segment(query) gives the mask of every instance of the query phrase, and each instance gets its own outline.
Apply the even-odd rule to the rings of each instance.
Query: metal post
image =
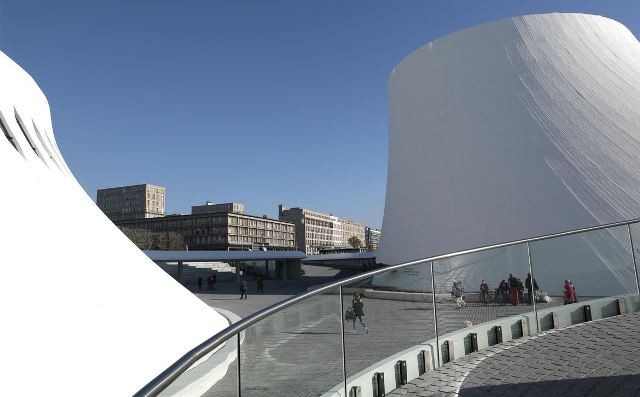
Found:
[[[237,333],[237,397],[241,397],[241,368],[240,357],[241,359],[240,350],[240,344],[241,346],[240,339],[240,335],[242,331]]]
[[[344,395],[347,396],[347,384],[346,361],[345,336],[344,312],[343,295],[343,286],[339,286],[340,310],[340,322],[341,326],[340,328],[341,338],[342,360],[343,379],[344,385]]]
[[[440,367],[440,348],[438,332],[437,310],[436,305],[435,279],[434,267],[434,263],[432,260],[430,263],[431,272],[432,290],[432,304],[433,308],[434,328],[436,339],[436,350],[437,354],[436,357],[437,363],[436,367]]]
[[[532,264],[532,258],[530,244],[531,243],[527,242],[527,252],[528,256],[529,272],[531,275],[531,291],[533,292],[533,296],[530,298],[533,303],[533,309],[535,314],[536,324],[536,334],[540,333],[540,329],[537,309],[535,295],[535,281],[533,269]],[[524,329],[523,334],[524,336]]]
[[[634,267],[634,271],[636,280],[637,292],[639,296],[640,294],[640,281],[638,277],[637,263],[636,262],[635,249],[634,245],[631,231],[630,224],[627,224],[630,242]]]

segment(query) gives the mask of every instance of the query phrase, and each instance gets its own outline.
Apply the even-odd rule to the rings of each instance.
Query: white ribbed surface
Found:
[[[139,251],[101,212],[73,178],[55,144],[47,100],[30,76],[6,56],[0,52],[0,114],[19,147],[17,151],[0,131],[0,206],[2,213],[0,224],[1,269],[0,288],[0,396],[130,396],[188,351],[227,325],[226,320],[177,283]],[[32,150],[15,119],[14,108],[20,118],[37,153]]]
[[[604,17],[579,14],[546,14],[510,18],[466,29],[430,43],[411,54],[395,68],[389,80],[390,138],[389,168],[383,230],[378,262],[390,264],[480,246],[638,217],[640,210],[640,44],[622,24]]]

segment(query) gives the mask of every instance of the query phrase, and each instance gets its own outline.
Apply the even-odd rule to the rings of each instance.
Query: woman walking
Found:
[[[358,319],[364,328],[366,334],[368,334],[368,329],[365,324],[364,320],[363,303],[361,297],[358,293],[354,293],[352,297],[352,306],[354,311],[353,324],[353,333],[355,334],[357,333],[356,328],[356,319]]]

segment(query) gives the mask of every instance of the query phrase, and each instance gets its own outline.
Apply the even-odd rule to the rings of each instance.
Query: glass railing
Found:
[[[274,305],[231,326],[188,353],[139,392],[136,396],[333,396],[382,395],[431,370],[456,359],[495,344],[582,322],[640,310],[639,287],[636,262],[637,243],[640,239],[640,220],[634,220],[453,253],[380,269],[333,283]]]

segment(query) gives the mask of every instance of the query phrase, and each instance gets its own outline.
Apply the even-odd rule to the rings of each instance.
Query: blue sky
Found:
[[[640,30],[640,1],[397,1],[265,1],[60,1],[0,0],[0,48],[33,76],[49,99],[56,137],[67,162],[86,192],[94,199],[97,188],[148,182],[167,186],[167,213],[188,212],[194,203],[238,201],[246,204],[249,214],[277,217],[277,205],[301,206],[340,215],[378,228],[382,222],[386,181],[387,137],[386,80],[393,66],[413,50],[444,35],[475,24],[514,15],[560,11],[584,12],[608,16],[625,24],[637,37]]]

